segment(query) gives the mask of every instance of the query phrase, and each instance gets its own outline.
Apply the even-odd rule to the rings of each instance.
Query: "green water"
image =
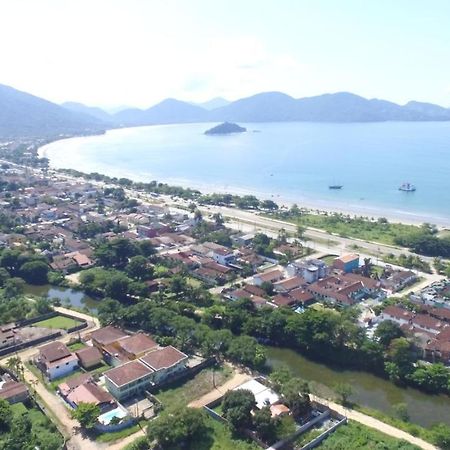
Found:
[[[342,382],[349,383],[353,390],[352,401],[360,405],[379,410],[390,415],[394,404],[403,403],[407,405],[410,418],[412,422],[428,427],[437,422],[444,422],[450,425],[450,397],[443,395],[432,395],[410,388],[401,388],[386,380],[366,372],[351,370],[339,370],[310,360],[291,350],[272,347],[267,347],[268,365],[275,368],[284,365],[290,368],[295,375],[309,381],[313,381],[324,386],[319,386],[325,393],[330,391],[336,383]]]
[[[87,295],[81,291],[63,287],[48,285],[41,285],[43,286],[26,285],[25,292],[33,295],[47,297],[51,299],[54,298],[58,298],[61,302],[61,306],[72,306],[78,309],[83,309],[86,307],[92,312],[96,314],[99,301]]]

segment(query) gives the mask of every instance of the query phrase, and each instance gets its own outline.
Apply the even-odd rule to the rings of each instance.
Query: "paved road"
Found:
[[[395,438],[401,439],[417,446],[425,450],[437,450],[439,448],[423,440],[403,431],[378,420],[372,417],[359,412],[352,409],[346,408],[339,404],[311,395],[311,399],[319,403],[327,405],[332,409],[341,414],[368,427],[373,428]]]

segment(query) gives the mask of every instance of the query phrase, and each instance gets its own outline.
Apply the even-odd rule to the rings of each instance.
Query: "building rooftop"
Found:
[[[99,351],[97,347],[85,347],[75,352],[76,355],[80,361],[82,365],[87,366],[91,365],[97,362],[102,359],[102,355],[100,351]]]
[[[187,358],[187,355],[182,352],[171,346],[170,346],[155,350],[141,358],[140,359],[154,370],[158,370],[170,367]]]
[[[72,354],[64,343],[57,341],[45,345],[39,348],[40,355],[41,359],[46,361],[50,363],[72,355]]]
[[[115,403],[114,399],[111,394],[106,391],[98,386],[95,382],[91,381],[87,381],[77,387],[71,392],[67,395],[68,400],[76,404],[82,403],[93,403],[97,405],[104,403]]]
[[[122,339],[118,344],[124,351],[133,355],[139,355],[149,351],[157,347],[159,345],[151,338],[143,333],[137,333],[133,335]]]
[[[87,373],[82,373],[78,375],[70,378],[58,385],[58,389],[61,393],[63,395],[67,395],[74,389],[83,384],[89,380],[93,380],[91,374]]]
[[[154,370],[146,365],[137,360],[126,363],[126,364],[109,370],[104,373],[105,378],[106,377],[117,386],[119,387],[144,377],[154,372]]]
[[[91,338],[101,345],[107,345],[127,336],[129,336],[125,332],[118,328],[111,326],[107,326],[94,331],[91,334]]]

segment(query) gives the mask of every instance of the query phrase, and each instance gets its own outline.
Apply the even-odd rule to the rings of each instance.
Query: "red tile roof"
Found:
[[[118,328],[111,326],[107,326],[94,331],[91,334],[91,338],[97,342],[101,345],[107,345],[112,343],[124,337],[128,336],[126,333]]]
[[[105,377],[109,378],[114,384],[118,386],[122,386],[151,374],[154,370],[142,363],[138,360],[135,360],[118,367],[109,370],[104,373]]]
[[[54,341],[39,348],[40,358],[45,361],[50,363],[72,355],[67,346],[63,343],[58,341]]]
[[[138,355],[146,352],[151,350],[158,346],[156,342],[144,333],[137,333],[133,335],[120,340],[118,344],[122,349],[129,353],[133,355]]]
[[[187,355],[178,350],[172,346],[168,346],[160,349],[155,350],[141,358],[140,359],[154,370],[158,370],[170,367],[174,365],[187,358]]]

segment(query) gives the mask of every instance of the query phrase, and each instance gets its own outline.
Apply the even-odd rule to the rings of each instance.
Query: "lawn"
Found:
[[[80,370],[76,370],[66,376],[54,379],[47,385],[50,386],[52,390],[56,391],[58,386],[62,383],[73,378],[78,376],[84,372]]]
[[[56,316],[49,319],[43,320],[39,322],[34,323],[33,326],[38,327],[54,329],[61,329],[66,330],[70,328],[74,327],[80,324],[82,322],[63,316]]]
[[[142,429],[146,429],[148,422],[143,420],[138,423],[130,427],[120,431],[109,433],[105,433],[97,434],[94,438],[96,442],[106,443],[110,443],[119,440],[123,439],[133,434]]]
[[[181,381],[168,388],[163,389],[155,393],[155,396],[160,400],[164,407],[165,411],[170,411],[178,409],[186,405],[192,401],[211,391],[213,388],[213,376],[217,387],[231,377],[232,371],[227,365],[213,371],[211,368],[205,369],[192,378],[187,381]]]
[[[188,450],[260,450],[261,448],[257,444],[250,440],[245,440],[232,435],[232,433],[226,425],[213,419],[208,416],[206,421],[209,431],[203,435],[199,441],[191,443]]]

